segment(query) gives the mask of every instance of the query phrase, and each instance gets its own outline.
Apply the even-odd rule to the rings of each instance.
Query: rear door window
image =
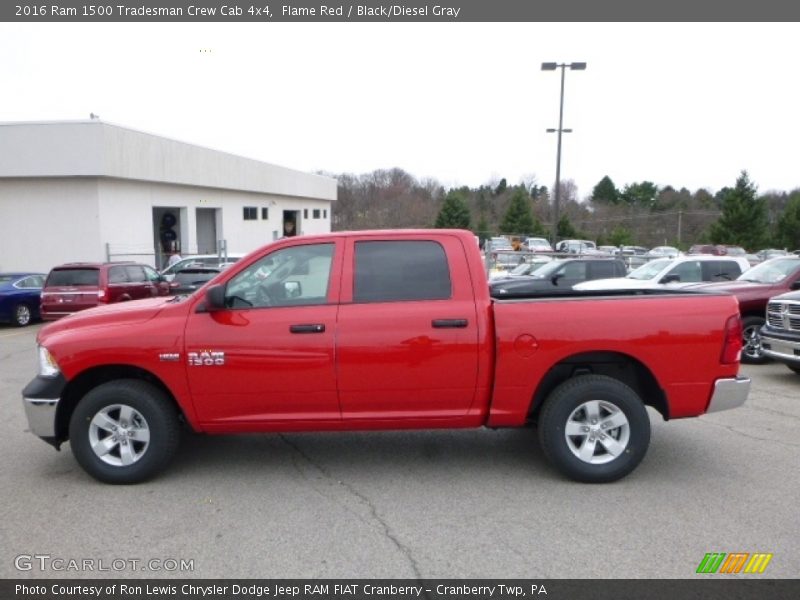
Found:
[[[726,281],[731,281],[737,279],[742,272],[740,266],[736,261],[728,260],[709,261],[704,264],[705,270],[705,280],[713,282]]]
[[[590,279],[612,278],[618,276],[616,267],[617,263],[612,261],[598,261],[594,263],[590,263]]]
[[[355,246],[355,262],[354,303],[432,300],[450,299],[452,292],[452,287],[445,249],[438,243],[433,241],[403,241],[369,241],[357,242]]]
[[[109,270],[108,280],[109,284],[114,284],[127,283],[128,279],[124,267],[120,266],[115,267],[111,267]]]
[[[99,284],[99,273],[98,269],[58,269],[52,271],[47,278],[46,287],[92,286],[97,287]]]

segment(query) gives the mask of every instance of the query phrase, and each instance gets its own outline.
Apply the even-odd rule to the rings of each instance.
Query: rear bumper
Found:
[[[718,412],[733,409],[742,406],[745,402],[749,393],[751,384],[751,379],[744,377],[718,379],[714,385],[714,390],[706,413]]]

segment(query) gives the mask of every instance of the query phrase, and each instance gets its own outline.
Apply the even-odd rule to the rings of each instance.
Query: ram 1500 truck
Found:
[[[768,302],[766,310],[766,322],[760,331],[761,347],[765,356],[784,364],[794,372],[800,374],[800,292],[794,291],[772,297]]]
[[[668,420],[741,406],[747,396],[751,381],[738,375],[742,339],[738,303],[731,295],[655,291],[587,292],[547,292],[539,297],[495,301],[490,297],[483,265],[472,233],[454,230],[356,232],[287,238],[244,257],[192,295],[150,299],[88,310],[44,327],[38,334],[39,373],[22,392],[31,432],[56,446],[68,439],[75,458],[91,476],[108,483],[137,483],[161,471],[176,450],[182,421],[194,431],[209,433],[505,427],[537,426],[544,453],[563,474],[584,482],[611,482],[631,472],[645,456],[650,437],[649,405]]]

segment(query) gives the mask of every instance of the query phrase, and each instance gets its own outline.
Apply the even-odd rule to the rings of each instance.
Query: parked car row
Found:
[[[793,254],[772,258],[751,268],[746,256],[734,255],[688,255],[671,258],[657,258],[626,274],[620,258],[608,258],[599,255],[556,259],[535,268],[522,265],[506,276],[498,276],[489,281],[492,296],[500,298],[523,297],[558,288],[610,292],[628,289],[681,288],[702,292],[722,292],[734,295],[738,300],[743,328],[742,362],[757,364],[773,359],[784,363],[800,374],[800,256]]]
[[[244,255],[235,254],[227,256],[224,263],[218,255],[206,255],[187,257],[168,267],[159,273],[149,265],[133,262],[85,263],[68,263],[54,267],[49,274],[26,272],[0,274],[0,321],[22,327],[36,320],[55,320],[72,313],[100,305],[159,296],[191,293]]]

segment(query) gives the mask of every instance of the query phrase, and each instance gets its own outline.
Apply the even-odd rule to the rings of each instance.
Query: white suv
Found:
[[[662,258],[653,260],[630,272],[627,276],[621,278],[593,280],[574,285],[575,290],[602,290],[635,289],[658,287],[678,288],[697,283],[706,282],[733,281],[751,266],[745,257],[700,255],[691,255],[675,258]]]

